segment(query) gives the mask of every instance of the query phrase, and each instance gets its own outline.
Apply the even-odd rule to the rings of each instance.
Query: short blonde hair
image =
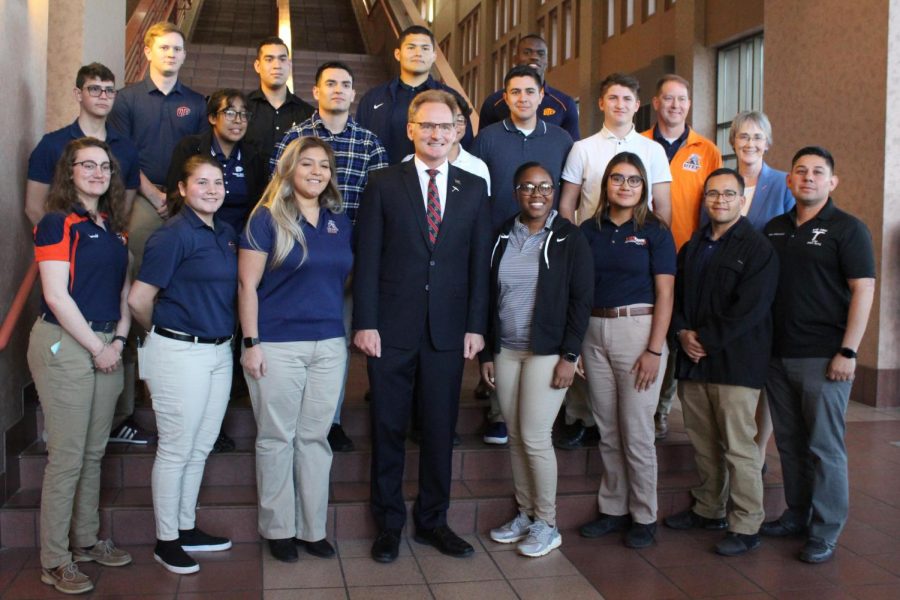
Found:
[[[768,145],[771,146],[773,142],[771,123],[765,113],[758,111],[744,111],[737,114],[733,119],[729,133],[729,143],[733,148],[738,130],[746,124],[751,123],[756,125],[763,131],[766,136]]]
[[[183,42],[185,41],[184,33],[173,23],[166,21],[162,21],[154,24],[146,31],[144,38],[144,46],[149,48],[152,47],[154,39],[158,37],[172,33],[176,33],[181,37]]]
[[[455,119],[455,115],[460,111],[460,104],[452,93],[438,89],[424,91],[416,95],[410,103],[408,111],[408,121],[413,122],[416,114],[421,106],[426,103],[432,103],[443,104],[449,107]]]

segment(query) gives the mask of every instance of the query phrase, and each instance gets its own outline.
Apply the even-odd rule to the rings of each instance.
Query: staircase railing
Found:
[[[192,0],[141,0],[127,22],[125,46],[126,50],[125,79],[126,84],[140,80],[144,77],[147,66],[143,51],[143,38],[149,28],[155,23],[162,21],[170,21],[178,25],[183,21],[185,13],[191,8]]]
[[[12,334],[20,318],[35,282],[37,277],[38,271],[37,263],[33,262],[26,273],[16,293],[9,310],[0,326],[0,351],[3,351],[7,346],[10,340]]]

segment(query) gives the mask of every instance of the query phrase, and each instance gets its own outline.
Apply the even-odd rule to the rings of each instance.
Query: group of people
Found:
[[[737,555],[759,546],[759,535],[807,535],[800,559],[816,563],[830,558],[847,514],[846,452],[843,445],[843,416],[871,301],[875,270],[870,236],[862,222],[837,208],[829,195],[837,184],[832,155],[818,146],[798,150],[788,174],[773,170],[762,160],[773,136],[761,112],[739,113],[730,132],[738,169],[725,169],[717,147],[687,126],[691,85],[676,74],[662,78],[652,99],[660,121],[642,136],[633,126],[640,90],[634,77],[613,73],[601,85],[602,131],[580,141],[575,101],[544,83],[548,45],[536,34],[523,37],[503,88],[485,100],[475,137],[463,98],[429,75],[437,52],[431,31],[414,25],[401,33],[395,53],[401,75],[365,94],[353,119],[353,71],[341,62],[325,62],[315,73],[313,108],[288,91],[290,51],[278,37],[261,41],[254,64],[261,88],[249,94],[226,88],[205,99],[177,80],[186,41],[174,24],[158,23],[145,36],[148,77],[118,91],[110,69],[96,63],[83,67],[75,78],[79,117],[72,125],[44,136],[30,159],[25,211],[35,224],[35,249],[43,290],[41,316],[32,330],[28,358],[44,411],[48,454],[41,505],[41,580],[68,594],[93,589],[78,561],[125,566],[132,556],[99,536],[100,461],[111,432],[134,408],[127,398],[128,346],[136,346],[138,373],[149,389],[159,437],[151,482],[156,528],[155,560],[176,574],[200,570],[191,552],[227,550],[232,541],[197,528],[195,512],[207,456],[218,442],[236,371],[246,381],[255,417],[258,529],[276,560],[297,562],[299,548],[322,558],[335,556],[325,530],[332,453],[354,447],[339,423],[351,343],[367,356],[372,439],[371,508],[378,530],[370,555],[380,563],[396,560],[407,516],[402,483],[409,427],[419,432],[418,496],[413,507],[414,539],[451,556],[469,556],[474,549],[447,526],[454,439],[464,361],[477,358],[492,400],[484,441],[509,444],[517,510],[511,520],[491,530],[490,537],[528,556],[543,556],[562,544],[556,517],[557,466],[551,430],[562,405],[575,428],[597,424],[603,467],[596,518],[579,530],[587,538],[622,530],[629,548],[653,544],[657,520],[656,436],[668,410],[662,388],[677,385],[701,480],[690,509],[663,519],[670,528],[728,529],[716,552]],[[778,519],[763,524],[762,481],[766,404],[771,405],[789,509]]]

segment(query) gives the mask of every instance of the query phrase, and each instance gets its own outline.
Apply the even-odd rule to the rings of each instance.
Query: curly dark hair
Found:
[[[109,230],[114,233],[120,233],[125,230],[127,215],[125,215],[125,188],[121,178],[119,165],[108,146],[104,141],[91,137],[84,137],[72,141],[67,144],[56,166],[47,201],[47,211],[71,213],[77,205],[83,206],[78,196],[73,180],[73,167],[79,150],[92,147],[100,148],[107,154],[111,168],[109,187],[105,193],[99,198],[97,211],[104,214]]]

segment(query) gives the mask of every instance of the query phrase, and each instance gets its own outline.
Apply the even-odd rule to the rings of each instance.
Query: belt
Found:
[[[115,331],[118,321],[94,321],[88,320],[87,323],[93,331],[101,333],[111,333]],[[43,313],[40,318],[49,324],[60,325],[58,321],[52,313]]]
[[[208,338],[190,335],[173,331],[168,329],[157,326],[153,326],[151,329],[152,332],[164,337],[180,341],[203,344],[212,344],[219,345],[231,341],[233,336]]]
[[[654,306],[642,307],[637,307],[621,306],[623,307],[603,308],[594,308],[591,312],[591,316],[603,318],[614,318],[630,316],[635,316],[652,315],[654,310]]]

